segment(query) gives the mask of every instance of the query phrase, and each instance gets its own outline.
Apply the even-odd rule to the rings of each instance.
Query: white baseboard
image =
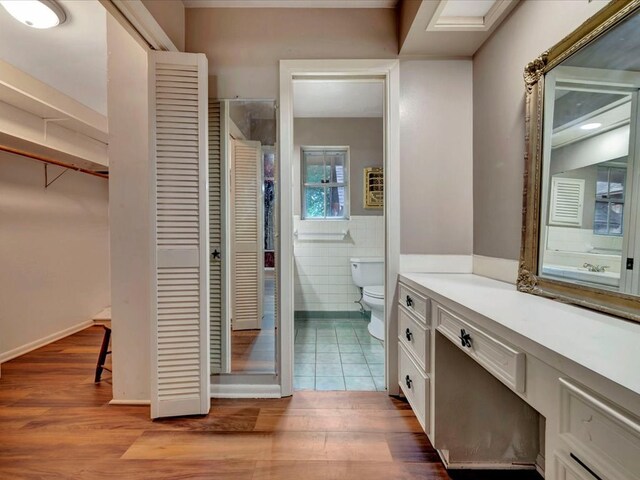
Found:
[[[93,317],[94,322],[95,321],[102,321],[111,320],[111,307],[107,307]]]
[[[400,262],[399,273],[472,273],[473,267],[473,260],[472,255],[428,255],[404,254],[400,256]]]
[[[281,398],[281,389],[280,385],[274,384],[254,384],[250,385],[230,384],[212,384],[210,387],[210,394],[211,398]]]
[[[482,276],[513,284],[517,281],[519,262],[515,260],[492,257],[488,257],[479,255],[473,255],[473,273]]]
[[[151,404],[150,400],[133,400],[117,399],[113,399],[109,401],[109,405],[120,405],[141,406],[148,406]]]
[[[539,453],[536,459],[535,465],[537,473],[540,475],[544,478],[545,478],[545,456]]]
[[[30,352],[46,345],[73,334],[93,325],[93,320],[88,320],[49,335],[40,339],[31,342],[3,353],[0,353],[0,363],[3,363]]]

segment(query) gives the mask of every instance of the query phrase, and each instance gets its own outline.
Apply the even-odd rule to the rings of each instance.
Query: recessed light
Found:
[[[61,24],[66,20],[66,15],[63,9],[53,0],[0,0],[0,3],[10,15],[20,22],[32,28],[43,29],[51,28]]]
[[[592,130],[600,128],[603,125],[600,123],[590,123],[580,126],[580,129],[585,130]]]

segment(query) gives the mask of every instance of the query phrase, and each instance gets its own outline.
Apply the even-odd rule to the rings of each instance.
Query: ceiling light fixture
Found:
[[[0,3],[10,15],[20,22],[32,28],[43,29],[51,28],[62,24],[66,19],[66,15],[63,9],[53,0],[0,0]]]
[[[580,126],[580,129],[585,130],[592,130],[600,128],[603,125],[600,123],[590,123]]]

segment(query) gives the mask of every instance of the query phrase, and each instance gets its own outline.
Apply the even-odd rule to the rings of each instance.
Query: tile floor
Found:
[[[384,391],[384,344],[370,335],[367,329],[368,320],[296,319],[295,324],[295,342],[294,389],[301,390],[333,391],[337,390],[360,391]]]

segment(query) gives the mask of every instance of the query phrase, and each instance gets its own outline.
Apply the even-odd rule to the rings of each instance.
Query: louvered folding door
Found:
[[[170,52],[151,52],[149,56],[151,157],[151,174],[154,181],[151,196],[152,211],[152,238],[155,253],[152,257],[152,344],[151,373],[152,379],[151,418],[205,413],[209,412],[209,370],[208,283],[209,279],[208,242],[207,173],[207,63],[205,55]]]
[[[257,329],[261,328],[262,310],[263,243],[262,188],[261,146],[259,142],[240,140],[232,140],[232,167],[231,171],[232,261],[232,328],[236,330]]]
[[[219,101],[210,101],[208,113],[209,177],[209,241],[211,255],[210,260],[210,309],[210,355],[211,373],[215,374],[228,372],[225,355],[223,355],[223,345],[227,345],[227,333],[223,327],[224,316],[223,307],[223,276],[224,262],[226,258],[223,254],[224,234],[223,228],[224,196],[223,170],[221,136],[221,105]]]

